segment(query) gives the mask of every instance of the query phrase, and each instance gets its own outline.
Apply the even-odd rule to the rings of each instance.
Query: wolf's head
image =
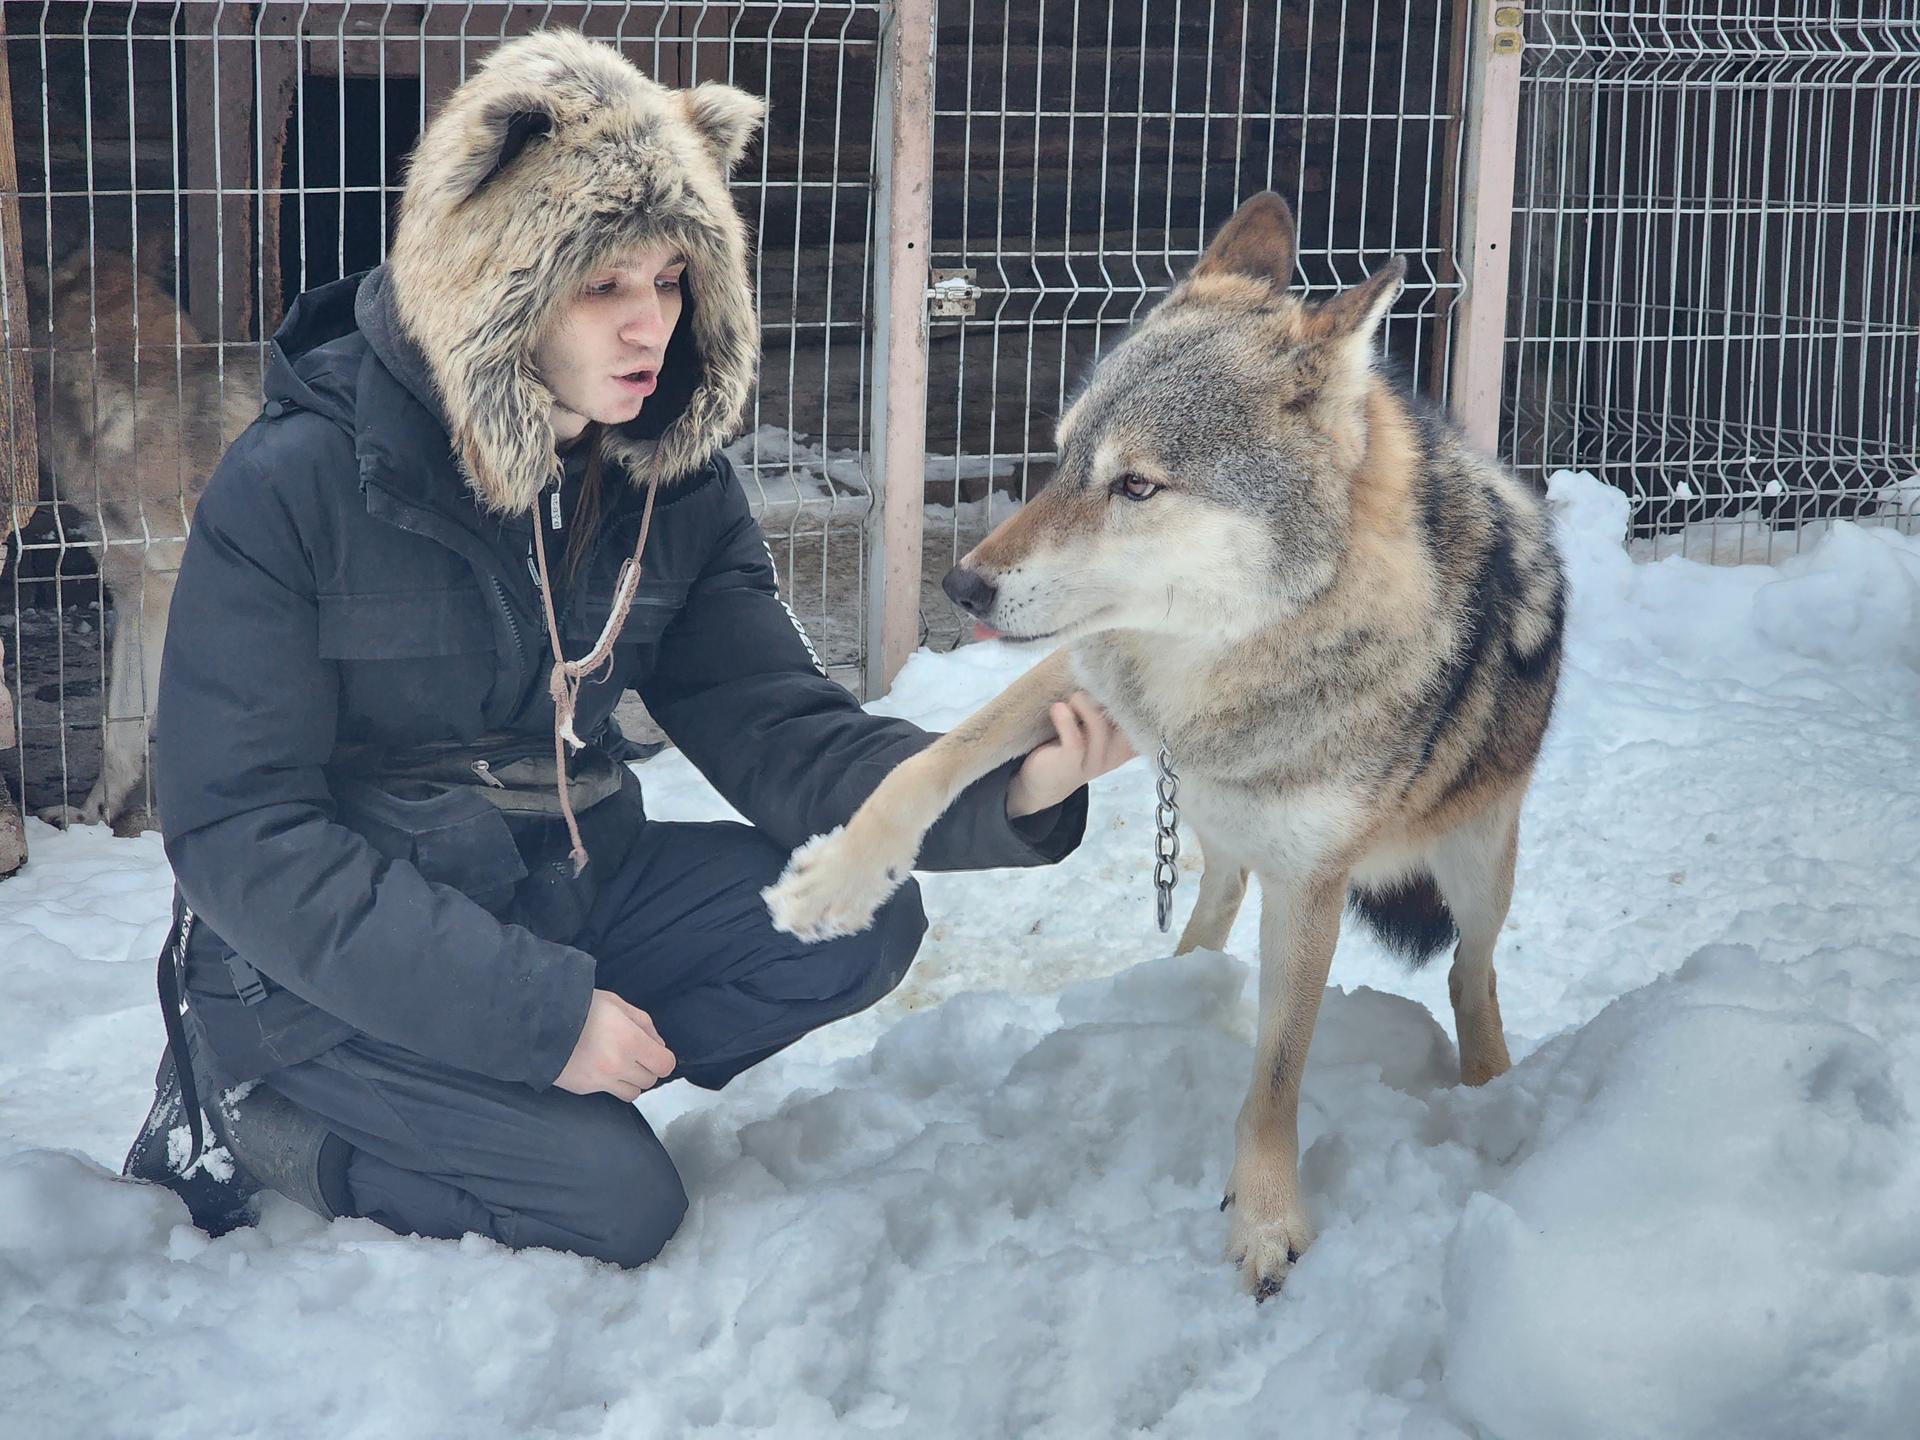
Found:
[[[1293,219],[1283,199],[1268,192],[1246,202],[1219,232],[1187,278],[1099,364],[1057,428],[1058,469],[1041,494],[962,559],[943,582],[950,598],[1008,638],[1073,638],[1113,628],[1209,634],[1266,624],[1296,611],[1332,582],[1347,542],[1353,481],[1367,452],[1376,329],[1401,288],[1406,266],[1397,256],[1361,284],[1313,305],[1287,293],[1296,253]]]

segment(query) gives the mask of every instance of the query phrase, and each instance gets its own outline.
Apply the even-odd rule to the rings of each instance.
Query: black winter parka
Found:
[[[514,826],[487,804],[433,810],[398,838],[345,802],[365,754],[506,734],[551,740],[546,626],[528,557],[532,517],[486,515],[461,479],[424,365],[397,323],[379,268],[308,292],[294,304],[273,341],[263,414],[228,451],[199,503],[170,614],[156,728],[156,781],[166,845],[181,899],[197,916],[186,972],[189,1000],[227,1071],[242,1081],[306,1058],[359,1031],[452,1066],[544,1088],[566,1065],[595,986],[595,957],[515,920],[529,885],[551,882],[565,839],[554,822]],[[719,454],[658,499],[640,589],[608,674],[581,690],[577,733],[617,744],[612,707],[632,688],[678,747],[740,813],[784,847],[843,823],[892,767],[934,738],[909,722],[870,715],[822,671],[776,588],[771,556],[728,460]],[[1010,765],[972,786],[928,836],[918,864],[932,870],[1051,864],[1077,846],[1086,820],[1085,790],[1053,810],[1012,823],[1004,815]],[[564,599],[560,627],[569,655],[585,652],[606,620],[618,567],[637,540],[641,494],[626,481],[612,486],[600,540]],[[591,872],[616,860],[644,815],[632,782],[625,803],[597,807]]]

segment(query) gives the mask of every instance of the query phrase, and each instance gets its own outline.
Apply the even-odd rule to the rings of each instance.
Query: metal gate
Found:
[[[977,0],[945,7],[935,78],[934,151],[949,182],[935,188],[931,281],[960,302],[936,307],[931,320],[927,509],[931,580],[1050,474],[1053,425],[1078,377],[1191,266],[1209,235],[1247,194],[1273,188],[1292,203],[1300,226],[1299,282],[1311,295],[1354,283],[1396,252],[1409,258],[1410,288],[1392,316],[1386,339],[1417,387],[1445,389],[1431,357],[1434,324],[1459,287],[1449,270],[1458,193],[1451,189],[1450,12],[1425,0],[1338,0],[1313,6],[1202,0],[1170,7],[1133,0],[1067,0],[1049,5]],[[929,606],[929,640],[950,644],[959,634],[946,606]]]
[[[890,443],[880,477],[885,511],[869,628],[868,691],[882,691],[916,643],[945,648],[961,641],[965,628],[936,588],[943,571],[1052,473],[1052,425],[1083,372],[1193,264],[1209,235],[1248,194],[1274,188],[1291,200],[1301,229],[1297,286],[1316,296],[1355,283],[1396,252],[1409,260],[1409,287],[1384,328],[1387,350],[1412,385],[1451,405],[1489,447],[1495,433],[1520,38],[1518,8],[1461,0],[1316,0],[1267,6],[1242,0],[1040,0],[898,0],[897,84],[890,92],[892,185],[882,171],[895,242],[881,251],[894,279],[883,304],[896,357],[881,386],[895,397],[927,394],[924,416],[897,397],[875,427]],[[1464,297],[1475,292],[1497,298],[1475,315]],[[901,242],[902,234],[928,237],[923,256]],[[1480,383],[1455,388],[1456,368]]]

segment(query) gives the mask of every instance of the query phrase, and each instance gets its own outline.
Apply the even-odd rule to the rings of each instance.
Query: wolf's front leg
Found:
[[[864,931],[881,905],[908,876],[927,831],[966,788],[1001,765],[1036,748],[1053,734],[1048,708],[1077,689],[1066,650],[1048,656],[963,723],[896,767],[844,825],[796,849],[780,879],[762,893],[777,928],[805,940],[816,941]]]
[[[1313,1237],[1299,1194],[1297,1114],[1301,1080],[1336,941],[1346,886],[1345,877],[1316,876],[1310,883],[1263,873],[1260,946],[1259,1019],[1252,1084],[1237,1121],[1235,1162],[1223,1207],[1232,1209],[1227,1254],[1240,1269],[1244,1286],[1261,1300],[1277,1293],[1290,1267]]]

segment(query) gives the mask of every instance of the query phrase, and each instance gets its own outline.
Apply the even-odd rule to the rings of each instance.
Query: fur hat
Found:
[[[563,306],[608,259],[634,246],[671,245],[687,258],[688,305],[664,360],[659,389],[635,421],[603,431],[602,455],[638,479],[650,473],[657,446],[666,482],[690,473],[741,425],[754,382],[760,340],[748,273],[746,229],[730,198],[727,178],[765,115],[762,100],[717,82],[678,91],[655,83],[611,47],[569,30],[549,29],[503,44],[443,103],[411,154],[388,270],[400,320],[425,357],[448,419],[453,449],[480,504],[492,512],[526,512],[557,472],[550,392],[532,368],[534,348]]]

